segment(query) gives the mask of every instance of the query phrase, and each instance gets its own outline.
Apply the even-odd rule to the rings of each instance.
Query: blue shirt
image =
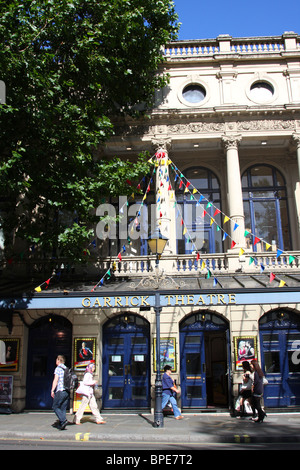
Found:
[[[162,387],[163,393],[164,393],[171,396],[173,395],[173,391],[169,388],[173,387],[174,383],[172,378],[166,373],[164,373],[162,379]]]

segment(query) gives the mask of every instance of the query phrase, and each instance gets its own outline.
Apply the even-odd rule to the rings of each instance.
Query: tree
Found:
[[[0,107],[0,146],[1,154],[0,173],[1,215],[7,255],[12,250],[13,240],[19,238],[37,246],[44,253],[60,252],[77,259],[91,234],[89,228],[95,209],[104,196],[132,193],[125,180],[135,181],[149,170],[145,156],[140,156],[136,163],[125,162],[116,157],[108,162],[96,156],[96,149],[114,134],[113,117],[120,115],[140,116],[140,104],[145,111],[151,107],[155,89],[165,86],[167,78],[156,72],[162,60],[161,47],[176,36],[178,25],[173,3],[168,0],[27,0],[0,2],[0,78],[6,84],[6,104]],[[72,222],[66,226],[66,213]]]

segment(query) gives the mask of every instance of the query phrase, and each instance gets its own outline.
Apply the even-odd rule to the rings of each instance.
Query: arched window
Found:
[[[291,249],[287,203],[286,187],[284,179],[280,172],[274,167],[267,165],[253,165],[242,175],[243,198],[244,202],[245,228],[266,242],[272,245],[274,252],[278,248],[283,250],[287,250]],[[264,250],[266,248],[259,243],[253,246],[254,251]],[[252,239],[249,238],[249,246],[252,246]]]
[[[186,254],[198,251],[205,253],[218,253],[222,252],[222,237],[220,227],[221,221],[220,214],[216,216],[216,222],[211,225],[211,219],[217,209],[221,210],[220,203],[220,187],[218,179],[212,171],[203,167],[192,167],[182,172],[187,181],[191,183],[190,188],[195,188],[199,191],[192,195],[192,191],[185,192],[185,185],[180,186],[180,178],[177,178],[175,185],[175,191],[177,203],[176,231],[177,233],[177,250],[178,254]],[[187,227],[187,233],[183,236],[183,227]],[[213,203],[211,207],[207,207],[208,201]],[[184,225],[180,222],[184,219]],[[204,216],[203,210],[206,211]]]

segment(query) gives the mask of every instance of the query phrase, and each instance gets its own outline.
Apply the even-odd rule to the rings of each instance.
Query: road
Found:
[[[128,442],[83,441],[66,441],[38,439],[27,440],[13,439],[0,439],[0,451],[5,450],[9,451],[22,450],[72,450],[76,451],[93,450],[103,451],[103,457],[102,462],[110,464],[104,460],[115,454],[115,458],[125,455],[129,456],[131,451],[139,451],[150,464],[172,464],[180,465],[181,463],[193,465],[198,463],[198,453],[202,450],[210,451],[263,450],[275,451],[300,450],[300,443],[275,443],[273,444],[267,443],[186,443],[182,444],[141,442],[135,443],[130,442],[130,449]],[[167,455],[171,456],[168,462],[162,456],[158,462],[158,456],[161,451],[161,455]],[[139,453],[133,452],[136,457]],[[151,463],[149,460],[152,455]]]

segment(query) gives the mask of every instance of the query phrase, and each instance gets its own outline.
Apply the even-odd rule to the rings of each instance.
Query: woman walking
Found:
[[[264,375],[263,372],[255,359],[250,362],[254,373],[253,380],[253,386],[252,388],[253,392],[252,399],[253,403],[253,407],[258,410],[258,418],[253,420],[256,422],[259,423],[263,422],[264,419],[266,415],[264,411],[262,410],[261,405],[261,401],[263,394],[263,379]]]
[[[105,424],[106,422],[100,414],[96,401],[94,394],[94,388],[97,382],[97,381],[93,379],[93,374],[95,370],[95,364],[89,364],[86,368],[85,374],[82,383],[78,389],[80,395],[80,387],[83,393],[81,403],[77,412],[74,419],[75,424],[81,424],[80,422],[86,407],[88,404],[92,413],[96,419],[96,424]]]
[[[249,404],[253,410],[252,399],[252,398],[253,375],[250,364],[247,360],[242,362],[243,372],[243,382],[241,387],[239,396],[240,408],[239,414],[238,418],[243,417],[245,414],[245,401],[248,400]]]

